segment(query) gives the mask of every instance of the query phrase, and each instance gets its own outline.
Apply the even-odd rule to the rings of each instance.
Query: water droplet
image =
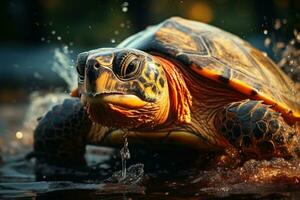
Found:
[[[45,37],[41,37],[41,41],[44,42],[45,41]]]
[[[63,47],[64,51],[68,51],[68,46],[66,45]]]
[[[289,45],[294,45],[295,44],[295,40],[293,38],[289,43],[291,44]]]
[[[128,7],[122,7],[122,12],[127,12],[128,11]]]
[[[111,43],[115,44],[114,43],[116,42],[114,38],[112,38],[111,41]]]
[[[125,26],[125,23],[121,23],[120,26],[122,28],[126,27]]]
[[[60,41],[62,38],[61,36],[58,36],[57,39],[58,40]]]
[[[276,30],[280,29],[282,25],[280,19],[276,19],[275,22],[274,26],[275,30]]]
[[[129,4],[128,2],[123,2],[122,7],[126,7],[130,5]]]
[[[117,31],[116,29],[114,32],[115,35],[118,35],[119,33],[118,29]]]
[[[92,29],[92,26],[90,25],[87,27],[90,29]]]
[[[53,29],[51,32],[52,35],[55,35],[56,33],[55,29],[54,31]]]
[[[17,131],[19,132],[16,132],[16,138],[20,140],[21,139],[23,138],[23,133],[21,131]]]
[[[122,12],[127,12],[128,10],[129,3],[128,2],[124,2],[121,6],[122,8]]]
[[[269,47],[271,43],[271,39],[270,38],[266,38],[264,41],[264,45],[265,47]]]
[[[266,36],[268,34],[268,30],[264,30],[263,32]]]

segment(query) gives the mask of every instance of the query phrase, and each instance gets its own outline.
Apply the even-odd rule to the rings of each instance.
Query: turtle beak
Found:
[[[118,79],[110,67],[104,66],[103,66],[99,63],[97,58],[91,58],[87,61],[87,65],[85,81],[85,89],[87,96],[92,97],[108,94],[123,94],[128,86],[126,83]]]
[[[90,103],[98,103],[111,104],[125,107],[130,108],[135,108],[144,106],[146,103],[138,97],[132,94],[128,94],[128,90],[131,86],[130,82],[123,81],[117,78],[110,67],[101,65],[97,58],[92,58],[87,61],[87,65],[85,81],[84,86],[86,92],[84,96],[82,96],[82,101]]]

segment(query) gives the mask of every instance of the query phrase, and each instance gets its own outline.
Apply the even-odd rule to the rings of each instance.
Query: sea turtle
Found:
[[[161,148],[168,147],[169,151],[180,148],[187,148],[202,152],[212,151],[219,152],[235,152],[248,158],[267,159],[274,157],[292,158],[297,154],[300,113],[300,105],[299,96],[295,91],[293,83],[267,56],[240,38],[210,25],[177,17],[172,17],[157,25],[153,26],[126,39],[115,48],[102,48],[80,53],[77,58],[78,88],[71,93],[73,97],[56,106],[42,117],[34,133],[34,149],[40,162],[69,165],[84,163],[85,144],[122,147],[125,133],[130,145],[139,145],[143,148]]]

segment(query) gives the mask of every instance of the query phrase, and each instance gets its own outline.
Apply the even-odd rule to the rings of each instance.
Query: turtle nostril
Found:
[[[99,69],[100,65],[99,63],[95,63],[94,66],[95,69]]]

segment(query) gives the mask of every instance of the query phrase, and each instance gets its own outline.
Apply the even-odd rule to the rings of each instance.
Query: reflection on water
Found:
[[[25,156],[32,150],[32,131],[37,123],[37,119],[54,105],[62,102],[68,95],[69,91],[59,91],[45,94],[40,92],[31,94],[30,105],[23,105],[21,110],[25,115],[21,128],[14,133],[6,133],[1,135],[1,143],[4,161],[0,169],[0,198],[29,198],[33,197],[51,199],[64,195],[64,197],[84,199],[140,199],[153,198],[160,199],[168,197],[175,199],[212,199],[216,198],[233,199],[297,199],[300,195],[300,161],[286,161],[282,159],[274,159],[270,161],[259,161],[251,160],[246,162],[243,166],[233,169],[218,168],[202,170],[196,168],[163,174],[152,172],[144,172],[144,164],[136,164],[125,167],[113,170],[104,162],[113,158],[115,150],[104,148],[88,147],[86,156],[89,166],[96,166],[103,171],[99,179],[88,180],[84,179],[78,182],[62,181],[35,181],[34,170],[34,159],[25,160]],[[70,90],[75,87],[76,79],[75,71],[71,61],[68,56],[68,48],[55,50],[53,70],[63,78],[68,85]],[[299,61],[295,66],[295,61],[291,62],[291,46],[297,43],[295,39],[293,44],[289,43],[283,56],[280,62],[281,66],[287,68],[287,58],[290,66],[299,68]],[[123,157],[123,161],[129,158],[126,143]],[[14,112],[21,112],[16,106]],[[294,49],[292,53],[299,52]],[[295,60],[300,56],[294,56]]]
[[[52,197],[59,196],[63,194],[72,197],[76,197],[81,196],[90,199],[108,198],[107,199],[129,197],[136,199],[153,198],[161,199],[167,197],[175,197],[185,199],[195,199],[199,197],[206,199],[222,198],[227,199],[254,199],[297,199],[300,194],[300,187],[299,183],[300,173],[300,167],[299,162],[289,162],[279,159],[271,161],[256,161],[252,160],[247,162],[243,166],[233,170],[218,168],[204,171],[193,169],[190,171],[178,171],[176,174],[159,176],[154,173],[144,174],[142,164],[133,165],[128,168],[126,181],[119,181],[121,176],[121,170],[112,174],[110,178],[103,180],[83,180],[79,182],[61,181],[35,181],[33,171],[34,162],[21,159],[13,156],[1,167],[0,174],[0,197],[13,199],[19,197]],[[97,151],[88,151],[89,156],[99,161],[102,155]],[[94,160],[89,160],[90,164]]]

